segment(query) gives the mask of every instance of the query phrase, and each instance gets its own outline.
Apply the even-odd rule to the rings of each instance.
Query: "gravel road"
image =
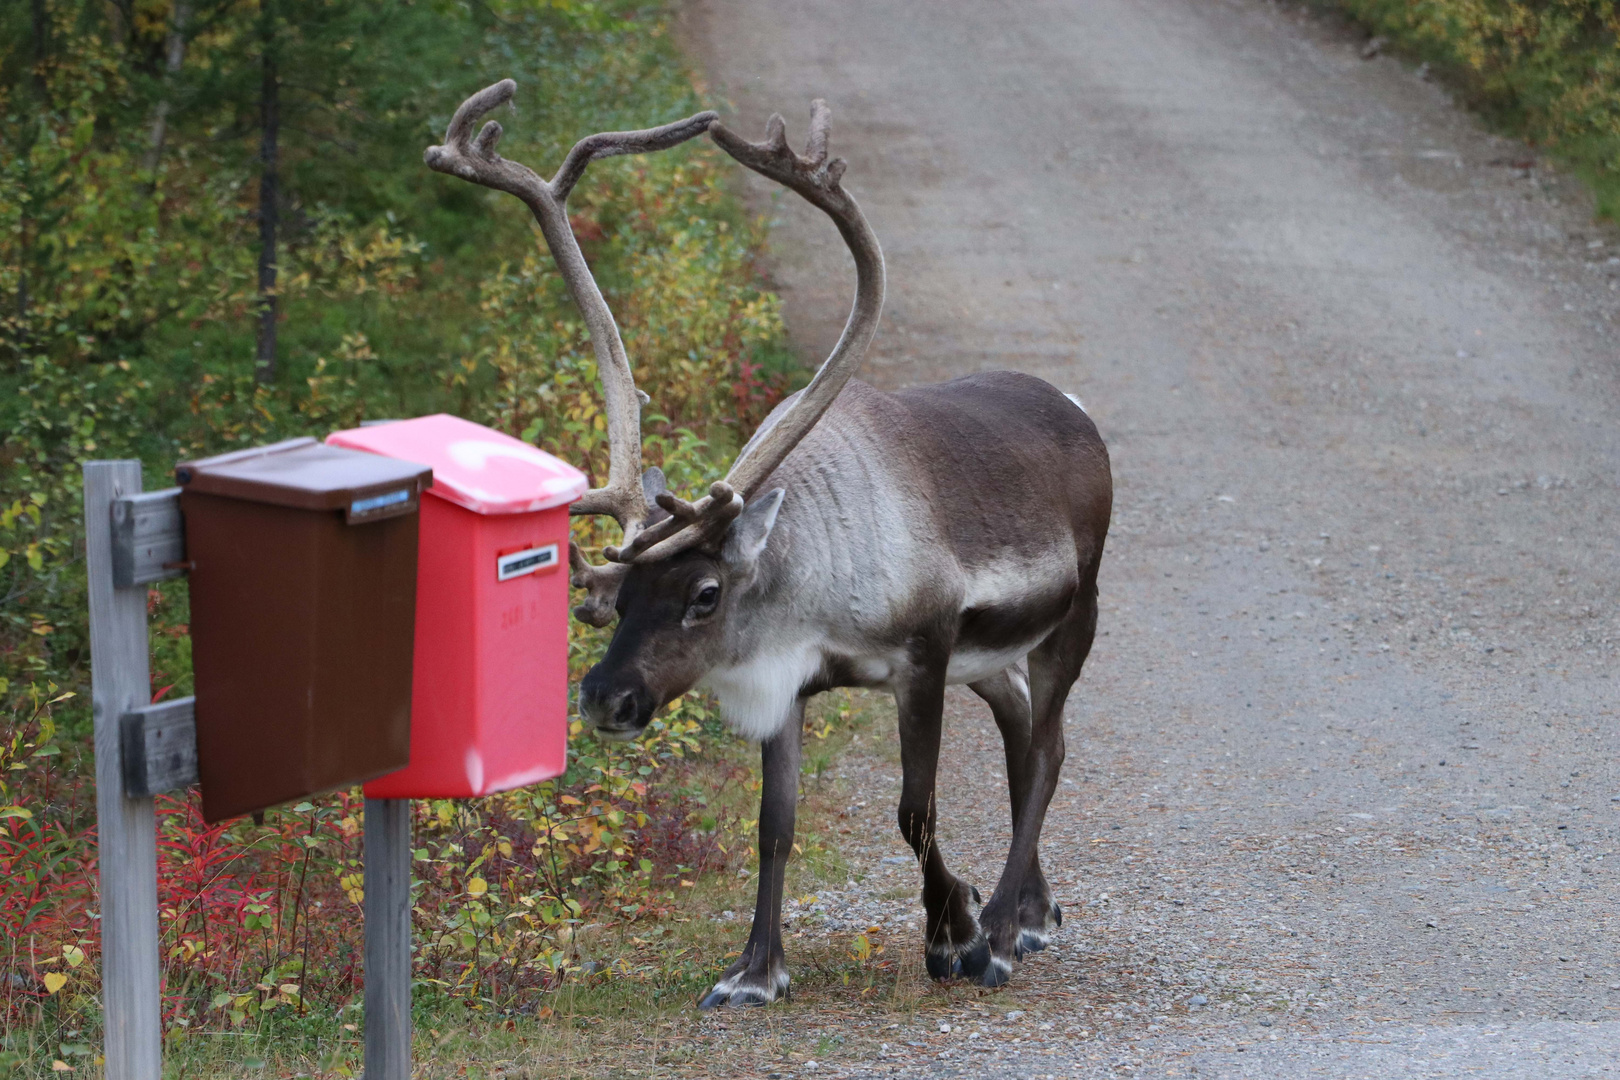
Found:
[[[1068,761],[1042,850],[1067,919],[1053,947],[1022,964],[1009,993],[971,997],[898,1027],[844,1021],[823,1062],[785,1053],[779,1076],[1589,1077],[1620,1074],[1620,772],[1614,755],[1620,642],[1620,234],[1593,225],[1583,195],[1522,146],[1490,135],[1407,63],[1361,57],[1361,38],[1331,21],[1261,0],[814,0],[693,0],[681,30],[745,133],[780,108],[797,143],[814,95],[834,105],[833,145],[889,256],[890,301],[866,377],[892,387],[1003,366],[1033,372],[1082,397],[1110,444],[1118,494],[1102,588],[1102,634],[1070,706]],[[852,801],[848,855],[863,880],[795,914],[832,935],[872,919],[894,929],[897,948],[920,951],[904,849],[892,821],[899,771],[882,752],[840,762]],[[952,696],[942,777],[941,840],[952,861],[988,894],[1008,838],[998,744],[986,710],[967,694]],[[848,306],[849,260],[824,218],[757,185],[759,206],[775,205],[774,269],[795,341],[817,356],[834,340]],[[787,1010],[699,1021],[723,1041],[815,1025],[816,1003],[801,996]]]

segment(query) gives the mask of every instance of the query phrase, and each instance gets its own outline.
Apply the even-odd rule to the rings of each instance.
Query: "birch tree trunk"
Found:
[[[273,0],[261,0],[262,79],[260,105],[261,132],[259,210],[260,251],[258,262],[259,323],[257,333],[255,377],[260,384],[272,384],[277,374],[277,242],[279,187],[278,163],[279,113],[279,82]]]
[[[172,21],[165,42],[165,78],[164,97],[156,104],[149,139],[149,147],[142,160],[142,170],[152,176],[151,185],[155,187],[157,169],[160,163],[166,138],[167,120],[172,107],[169,96],[173,91],[172,80],[183,64],[185,49],[185,30],[192,9],[188,0],[176,0]]]

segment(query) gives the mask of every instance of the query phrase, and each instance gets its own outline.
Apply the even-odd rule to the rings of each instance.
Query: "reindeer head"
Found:
[[[449,123],[445,145],[429,147],[423,158],[430,168],[516,195],[531,208],[571,295],[584,316],[598,363],[610,443],[609,480],[571,506],[573,515],[604,514],[615,517],[622,531],[620,545],[603,548],[604,564],[590,564],[576,542],[570,545],[571,584],[587,591],[574,616],[596,627],[620,620],[605,658],[588,673],[581,687],[580,710],[604,735],[630,737],[646,727],[658,709],[690,689],[718,662],[723,627],[746,599],[785,493],[763,490],[772,473],[822,416],[860,364],[877,326],[884,292],[883,258],[875,237],[855,202],[839,185],[846,163],[826,156],[830,111],[821,99],[812,103],[810,134],[803,156],[788,148],[782,116],[771,117],[763,143],[743,141],[707,111],[660,128],[590,135],[576,144],[551,182],[494,152],[503,130],[492,120],[473,138],[472,127],[481,116],[512,99],[517,84],[504,80],[466,99]],[[858,275],[854,306],[839,341],[807,387],[774,412],[743,449],[723,480],[711,484],[707,495],[690,503],[667,491],[660,469],[641,470],[640,405],[642,401],[615,321],[587,266],[567,217],[565,201],[592,159],[667,149],[705,132],[739,163],[797,192],[831,217],[853,254]]]
[[[689,548],[662,559],[632,564],[617,588],[616,608],[620,617],[605,657],[588,672],[580,687],[579,708],[602,735],[631,738],[645,728],[659,708],[692,688],[708,671],[728,658],[727,628],[742,615],[738,608],[749,603],[759,563],[785,495],[780,487],[750,501],[738,515]]]

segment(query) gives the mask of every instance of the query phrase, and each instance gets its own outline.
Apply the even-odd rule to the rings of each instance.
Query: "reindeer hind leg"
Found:
[[[1029,750],[1031,731],[1031,707],[1028,678],[1023,664],[1009,667],[987,679],[970,684],[970,689],[988,704],[1003,739],[1013,827],[1016,828],[1020,811],[1027,798],[1029,787]],[[1018,908],[1021,931],[1016,948],[1017,957],[1046,948],[1052,933],[1062,923],[1062,915],[1041,869],[1038,852],[1034,855],[1020,895]]]
[[[1026,952],[1023,910],[1025,897],[1040,897],[1029,889],[1044,885],[1035,860],[1039,836],[1048,805],[1055,791],[1064,754],[1063,708],[1093,643],[1097,619],[1096,564],[1085,574],[1073,603],[1063,620],[1029,655],[1029,678],[1031,729],[1026,761],[1027,791],[1016,816],[1007,864],[995,892],[979,916],[991,949],[990,963],[978,981],[987,986],[999,986],[1010,980],[1012,963]],[[1060,916],[1052,911],[1053,924]]]

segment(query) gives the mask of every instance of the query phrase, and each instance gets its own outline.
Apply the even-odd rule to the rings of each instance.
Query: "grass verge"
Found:
[[[695,875],[680,882],[676,901],[646,918],[580,926],[573,936],[580,967],[557,989],[497,1003],[446,994],[430,983],[419,981],[414,994],[416,1076],[427,1078],[610,1077],[760,1074],[812,1060],[830,1063],[863,1055],[876,1040],[934,1031],[934,1014],[972,1006],[984,992],[968,986],[935,986],[924,973],[918,935],[909,931],[827,931],[812,920],[797,919],[786,932],[794,997],[772,1008],[699,1014],[695,1004],[745,941],[751,918],[757,860],[751,855],[734,873]],[[807,715],[796,855],[789,865],[788,895],[807,907],[820,890],[862,888],[862,873],[839,849],[851,787],[839,764],[855,752],[893,764],[893,705],[874,693],[836,692],[818,698]],[[171,1032],[166,1049],[166,1075],[177,1078],[344,1077],[360,1075],[363,1062],[363,1018],[356,1002],[332,1015],[267,1014],[234,1032]],[[682,783],[708,788],[713,812],[752,821],[758,809],[757,750],[741,740],[727,736],[690,764]],[[997,1007],[1018,1007],[1014,997],[1002,992]]]
[[[1311,0],[1314,6],[1339,12],[1428,65],[1458,91],[1462,100],[1499,129],[1524,140],[1569,167],[1593,188],[1598,217],[1620,221],[1620,6],[1612,0]]]

